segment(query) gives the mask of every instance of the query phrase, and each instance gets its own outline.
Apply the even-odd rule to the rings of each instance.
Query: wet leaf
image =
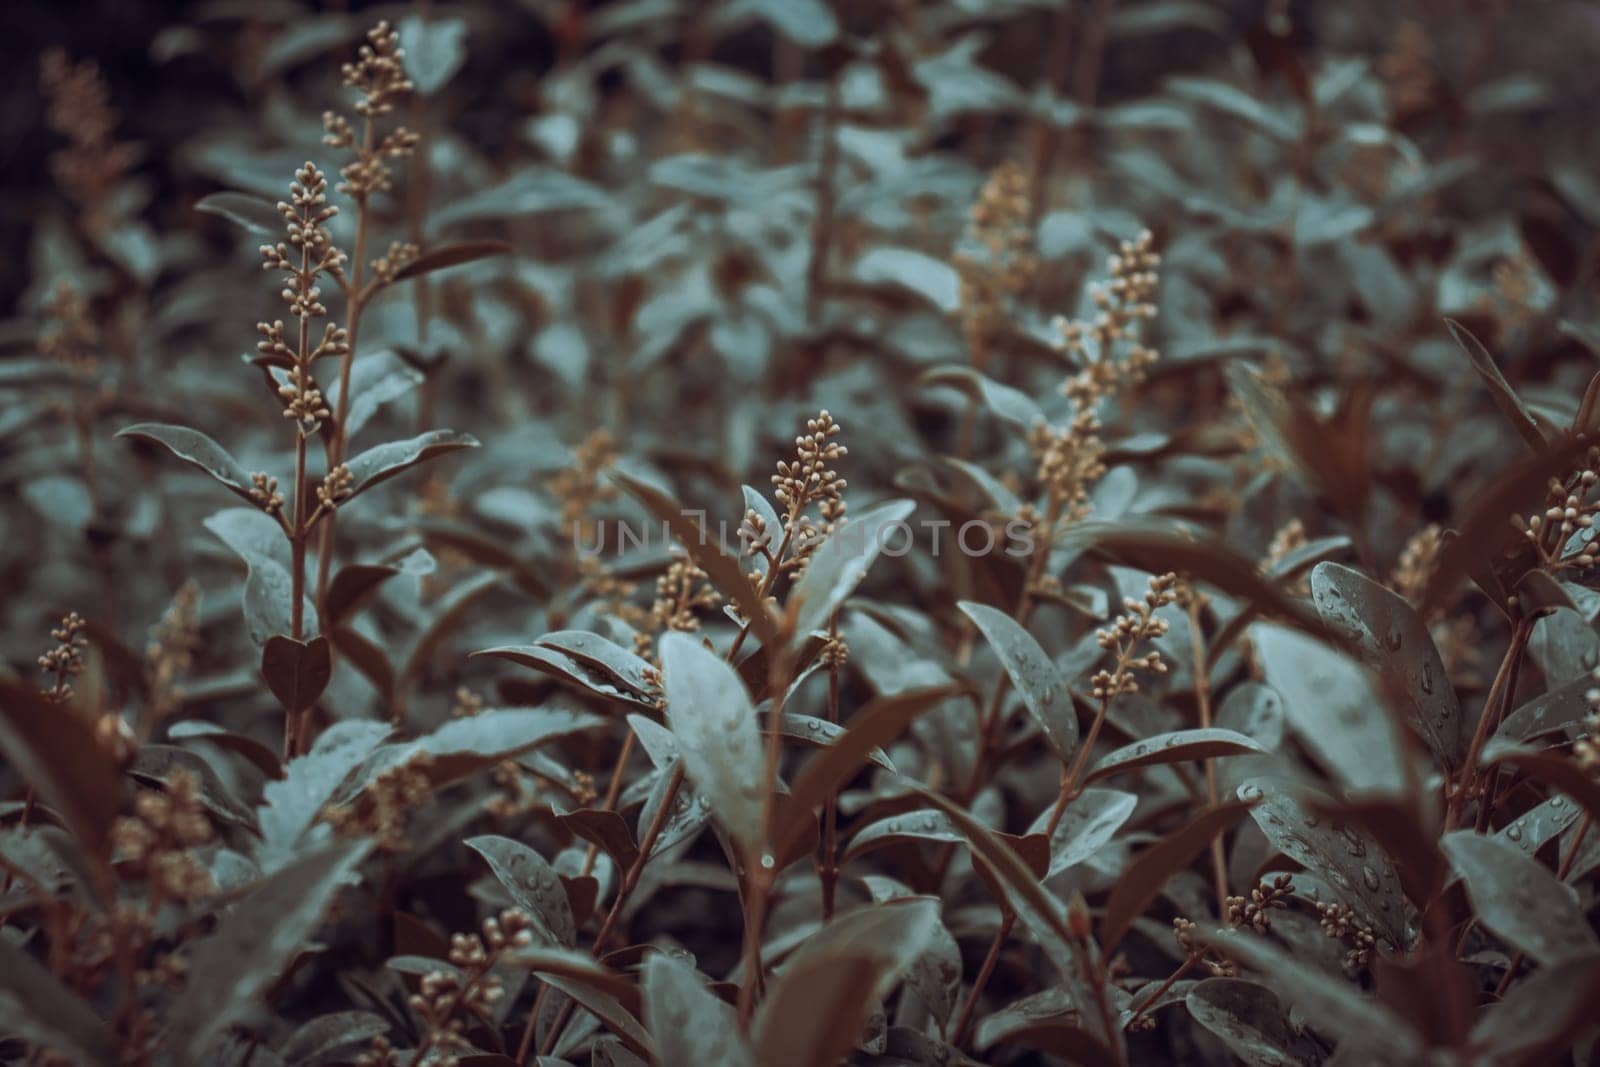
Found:
[[[1270,624],[1258,624],[1250,631],[1267,683],[1282,696],[1286,716],[1292,728],[1320,762],[1349,789],[1380,793],[1402,793],[1405,783],[1404,750],[1383,701],[1383,691],[1365,668],[1340,652],[1293,630]]]
[[[1600,952],[1600,947],[1574,892],[1537,861],[1523,854],[1514,844],[1467,830],[1445,833],[1440,845],[1461,877],[1481,924],[1531,958],[1547,964],[1556,964]]]
[[[575,943],[577,928],[566,892],[556,871],[534,849],[508,838],[492,834],[467,839],[464,843],[483,857],[514,903],[533,919],[535,932],[547,943],[569,947]]]
[[[654,696],[647,698],[630,687],[618,686],[615,674],[572,656],[559,649],[542,645],[519,645],[484,649],[472,653],[473,657],[481,656],[502,659],[563,679],[588,692],[607,700],[624,703],[632,707],[651,709],[655,707]]]
[[[1077,715],[1071,697],[1053,662],[1028,632],[1005,613],[981,604],[965,601],[958,605],[984,636],[1047,740],[1063,764],[1069,764],[1076,751],[1079,737]]]
[[[710,991],[690,966],[662,952],[653,952],[646,958],[643,970],[645,1017],[659,1050],[660,1062],[703,1065],[707,1067],[752,1067],[756,1061],[740,1033],[732,1008]]]
[[[668,724],[679,744],[688,779],[706,799],[718,821],[750,856],[754,858],[763,844],[762,818],[764,757],[756,713],[741,679],[731,666],[703,646],[697,636],[673,632],[662,637],[660,645]]]
[[[1590,954],[1540,968],[1515,984],[1500,1002],[1488,1005],[1473,1026],[1469,1038],[1473,1046],[1484,1049],[1484,1055],[1494,1063],[1551,1063],[1579,1031],[1593,1024],[1593,1005],[1600,1000],[1600,956]]]
[[[1049,863],[1046,879],[1050,878],[1091,858],[1103,848],[1133,813],[1138,801],[1136,795],[1112,789],[1090,788],[1085,790],[1068,804],[1051,838]],[[1030,833],[1042,833],[1049,818],[1049,812],[1045,809],[1030,828]]]
[[[1196,937],[1202,942],[1216,947],[1222,955],[1258,973],[1279,997],[1328,1038],[1339,1042],[1344,1054],[1366,1054],[1381,1062],[1417,1062],[1423,1044],[1417,1030],[1393,1011],[1348,982],[1332,978],[1318,969],[1306,967],[1303,961],[1258,935],[1234,929],[1197,930]]]
[[[1408,943],[1406,932],[1405,900],[1394,864],[1367,833],[1310,810],[1280,784],[1264,779],[1252,779],[1238,786],[1238,796],[1252,803],[1251,816],[1273,847],[1325,881],[1360,920],[1394,948],[1404,948]]]
[[[784,737],[800,741],[810,747],[827,747],[846,735],[846,729],[843,725],[810,716],[785,712],[781,726]],[[867,759],[875,765],[892,772],[896,769],[882,749],[876,748],[867,753]]]
[[[313,1067],[333,1060],[341,1052],[368,1045],[373,1037],[389,1033],[389,1022],[383,1018],[369,1011],[355,1010],[331,1013],[312,1019],[297,1029],[278,1051],[285,1061],[304,1067]]]
[[[226,449],[204,433],[187,427],[152,423],[143,423],[123,428],[116,436],[159,444],[178,458],[198,468],[249,503],[255,504],[250,494],[252,485],[251,476]]]
[[[907,500],[894,500],[876,506],[838,527],[815,551],[806,565],[804,573],[791,591],[785,605],[794,618],[794,633],[801,641],[814,630],[825,628],[830,618],[861,582],[877,557],[914,509],[914,504]]]
[[[185,987],[162,1016],[171,1042],[179,1043],[189,1062],[210,1062],[206,1052],[228,1027],[255,1009],[256,998],[264,994],[315,932],[340,889],[352,880],[370,845],[364,842],[353,845],[344,844],[303,855],[256,885],[249,894],[222,918],[213,932],[190,949]]]
[[[296,857],[330,839],[328,827],[316,823],[324,808],[347,777],[375,750],[389,732],[389,726],[381,723],[349,721],[335,724],[319,735],[309,752],[284,764],[284,779],[266,783],[256,820],[263,836],[253,854],[262,871],[269,874],[288,866]]]
[[[347,462],[352,481],[347,501],[367,490],[423,462],[459,450],[479,447],[475,437],[450,430],[434,430],[403,441],[390,442],[373,447],[350,458]]]
[[[1159,734],[1112,751],[1097,761],[1085,778],[1087,783],[1138,768],[1159,764],[1200,760],[1230,756],[1263,754],[1269,751],[1250,737],[1223,728],[1195,728]]]
[[[894,815],[878,820],[861,829],[851,840],[840,861],[843,865],[875,849],[896,843],[919,842],[960,843],[966,839],[942,813],[932,810],[915,810]]]
[[[332,656],[330,643],[326,637],[318,636],[306,643],[283,635],[276,635],[268,639],[262,651],[261,672],[269,688],[286,711],[297,712],[311,707],[321,695],[330,680],[332,672]]]
[[[1184,1000],[1192,1018],[1221,1040],[1233,1054],[1250,1067],[1286,1067],[1291,1064],[1315,1067],[1326,1059],[1318,1045],[1297,1032],[1288,1012],[1272,989],[1255,982],[1226,978],[1211,978],[1196,984]]]
[[[1398,679],[1398,691],[1404,698],[1406,719],[1447,769],[1459,768],[1464,752],[1461,707],[1427,627],[1406,600],[1355,570],[1325,561],[1312,570],[1311,583],[1312,597],[1323,620],[1354,643],[1366,665],[1383,676]]]

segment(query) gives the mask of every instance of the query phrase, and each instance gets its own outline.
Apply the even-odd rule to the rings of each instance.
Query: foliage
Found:
[[[40,121],[14,142],[0,356],[1,632],[0,1059],[29,1064],[479,1064],[1572,1063],[1596,1058],[1600,845],[1600,373],[1600,210],[1589,4],[1386,5],[1082,0],[633,0],[485,3],[128,5],[95,41],[28,51],[58,14],[20,4],[9,114]]]

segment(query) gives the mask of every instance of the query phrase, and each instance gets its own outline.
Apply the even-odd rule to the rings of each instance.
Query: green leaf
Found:
[[[1405,699],[1405,718],[1447,770],[1459,767],[1463,757],[1462,716],[1459,701],[1426,624],[1403,598],[1358,572],[1338,564],[1323,561],[1312,571],[1310,583],[1314,603],[1325,622],[1352,642],[1359,651],[1363,662],[1381,676],[1397,680],[1394,688]]]
[[[762,740],[754,707],[737,672],[719,657],[705,648],[697,636],[671,631],[659,641],[668,724],[679,746],[689,780],[710,805],[715,818],[753,859],[763,843],[764,762]]]
[[[655,697],[618,684],[615,674],[601,669],[558,648],[537,644],[533,645],[504,646],[474,651],[471,656],[503,659],[567,681],[581,689],[607,700],[647,709],[655,708]]]
[[[277,523],[257,508],[228,508],[207,517],[202,524],[238,555],[246,564],[246,575],[242,590],[242,610],[248,634],[253,644],[262,650],[275,635],[292,633],[293,580],[290,571],[292,564],[289,545]],[[303,633],[315,634],[320,626],[316,608],[309,596],[302,596]]]
[[[372,1012],[361,1010],[350,1010],[318,1016],[305,1023],[277,1050],[284,1062],[303,1067],[313,1067],[343,1059],[338,1054],[342,1052],[354,1053],[354,1046],[367,1046],[372,1038],[389,1033],[390,1025],[386,1019]]]
[[[1514,985],[1500,1002],[1488,1004],[1475,1021],[1468,1039],[1472,1048],[1481,1049],[1485,1062],[1503,1064],[1528,1064],[1557,1062],[1576,1034],[1592,1026],[1595,1004],[1600,1001],[1600,956],[1590,955],[1540,968]]]
[[[1510,843],[1466,829],[1445,834],[1440,845],[1461,877],[1480,923],[1503,940],[1543,964],[1557,964],[1596,953],[1600,946],[1573,889],[1556,879],[1553,873]]]
[[[1446,318],[1445,322],[1454,340],[1467,356],[1475,370],[1488,388],[1495,403],[1535,454],[1542,452],[1550,442],[1536,417],[1527,407],[1499,369],[1492,357],[1477,338],[1464,326],[1454,319]]]
[[[846,864],[874,849],[897,843],[911,842],[960,843],[966,839],[942,812],[934,810],[920,809],[891,815],[870,823],[855,834],[840,860],[841,864]]]
[[[817,48],[831,43],[840,35],[838,22],[826,0],[731,0],[717,12],[718,25],[735,25],[748,19],[758,19],[767,23],[780,34],[804,48]]]
[[[1276,624],[1256,624],[1250,632],[1267,683],[1281,695],[1288,722],[1310,750],[1313,756],[1349,789],[1378,793],[1402,793],[1407,779],[1404,761],[1408,755],[1383,699],[1383,691],[1371,674],[1354,660],[1322,642]]]
[[[571,948],[575,943],[577,930],[569,899],[559,876],[546,860],[531,848],[511,839],[494,834],[467,839],[464,843],[483,857],[514,903],[533,919],[537,931],[547,943]]]
[[[251,504],[256,504],[251,495],[252,477],[226,449],[204,433],[187,427],[166,424],[142,423],[121,429],[116,436],[158,444],[180,459],[196,467]]]
[[[658,950],[647,955],[643,968],[643,988],[646,1019],[658,1050],[660,1063],[720,1067],[753,1067],[756,1061],[741,1034],[732,1008],[711,992],[689,965]]]
[[[1097,761],[1085,778],[1085,782],[1092,782],[1109,776],[1152,765],[1244,755],[1265,754],[1268,750],[1250,737],[1223,728],[1194,728],[1158,734],[1112,751]]]
[[[446,85],[462,67],[467,57],[466,39],[468,28],[465,18],[449,16],[427,20],[417,15],[407,15],[399,20],[397,27],[401,46],[405,54],[404,65],[417,93],[424,97],[433,95]]]
[[[350,388],[351,397],[345,417],[345,440],[353,439],[367,424],[382,406],[406,394],[421,385],[426,377],[391,349],[383,349],[357,357],[351,367]],[[341,391],[340,381],[336,376],[326,390],[330,409],[337,410]]]
[[[597,715],[561,708],[500,708],[485,710],[474,716],[450,720],[430,733],[404,745],[393,746],[390,765],[422,752],[433,758],[427,774],[436,789],[476,772],[521,755],[559,738],[603,727],[609,721]]]
[[[261,672],[269,688],[286,711],[297,712],[310,708],[322,694],[332,675],[332,656],[330,643],[325,636],[317,636],[307,643],[282,635],[276,635],[268,639],[262,651]]]
[[[478,447],[479,443],[473,436],[442,429],[425,433],[404,441],[391,442],[373,447],[349,459],[346,464],[353,480],[347,500],[425,461],[459,450]]]
[[[1027,631],[1004,612],[975,602],[963,601],[958,606],[977,627],[990,645],[1041,731],[1063,764],[1069,763],[1078,746],[1079,734],[1077,715],[1070,695],[1054,663]]]
[[[860,584],[894,529],[901,527],[916,505],[910,500],[892,500],[876,506],[838,527],[815,551],[807,563],[804,573],[789,595],[786,606],[793,616],[796,640],[802,640],[813,631],[825,628],[833,614]]]
[[[256,1001],[281,975],[294,956],[305,949],[340,889],[354,878],[357,867],[369,849],[369,842],[339,846],[305,855],[262,881],[219,922],[214,932],[194,945],[188,953],[188,977],[183,990],[164,1012],[169,1042],[178,1043],[187,1062],[211,1062],[208,1054],[214,1042],[226,1029],[256,1009]]]
[[[925,386],[947,386],[963,392],[975,402],[982,404],[997,416],[1017,429],[1026,432],[1046,420],[1043,411],[1029,395],[1013,387],[996,381],[967,366],[945,366],[932,369],[920,377],[919,384]]]

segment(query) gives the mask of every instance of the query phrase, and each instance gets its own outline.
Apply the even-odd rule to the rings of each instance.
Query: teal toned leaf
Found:
[[[1222,1041],[1248,1067],[1318,1067],[1326,1057],[1320,1047],[1298,1031],[1287,1010],[1272,989],[1256,982],[1230,978],[1211,978],[1197,984],[1186,996],[1185,1003],[1192,1018]]]
[[[1050,878],[1091,858],[1110,842],[1116,832],[1132,815],[1138,802],[1134,794],[1106,788],[1088,788],[1073,799],[1063,813],[1050,842],[1050,862],[1046,878]],[[1029,833],[1042,833],[1049,818],[1049,810],[1044,810],[1029,829]]]
[[[284,230],[285,220],[273,203],[263,198],[236,192],[218,192],[203,197],[194,204],[196,210],[224,217],[252,234],[279,239]]]
[[[127,427],[118,432],[117,436],[159,444],[178,458],[198,468],[248,502],[254,503],[251,497],[251,476],[226,449],[204,433],[187,427],[152,423],[142,423]]]
[[[984,636],[1049,743],[1064,764],[1070,762],[1078,746],[1078,721],[1072,700],[1053,662],[1028,632],[1005,613],[981,604],[967,601],[958,605]]]
[[[1492,357],[1477,338],[1464,325],[1448,317],[1445,322],[1453,338],[1472,363],[1473,367],[1488,388],[1495,403],[1532,450],[1536,453],[1541,452],[1549,442],[1537,418],[1527,407],[1501,372]]]
[[[1158,764],[1200,760],[1238,755],[1265,754],[1267,750],[1250,737],[1225,729],[1212,727],[1181,730],[1156,735],[1112,751],[1097,761],[1084,780],[1093,781],[1142,767]]]
[[[391,442],[373,447],[351,458],[346,463],[352,478],[349,499],[427,460],[462,449],[479,447],[477,440],[469,434],[463,434],[450,430],[435,430],[404,441]]]
[[[213,933],[194,945],[188,953],[187,981],[182,992],[163,1014],[171,1040],[181,1043],[188,1062],[210,1062],[207,1052],[215,1039],[234,1023],[256,1008],[255,1000],[269,989],[295,955],[307,945],[339,890],[352,879],[369,846],[364,842],[357,845],[341,845],[304,855],[255,886],[249,894],[221,919]]]
[[[861,582],[877,557],[914,509],[912,501],[894,500],[876,506],[840,525],[817,549],[807,563],[803,575],[789,595],[787,606],[795,617],[794,632],[800,640],[814,630],[825,628],[834,611],[844,602]]]
[[[754,707],[737,672],[719,657],[706,649],[695,635],[673,632],[662,637],[660,645],[668,724],[678,742],[688,778],[709,803],[717,820],[752,857],[762,844],[763,748]]]
[[[1311,572],[1312,597],[1324,621],[1354,642],[1365,664],[1381,676],[1394,678],[1405,700],[1406,719],[1446,768],[1458,768],[1463,757],[1462,718],[1459,701],[1426,625],[1406,600],[1358,572],[1338,564],[1322,562]]]
[[[109,1026],[82,1000],[65,987],[10,938],[0,938],[0,1031],[61,1055],[71,1062],[86,1067],[117,1062],[117,1042]]]
[[[1482,926],[1534,959],[1547,964],[1557,964],[1600,951],[1600,947],[1572,888],[1557,880],[1548,869],[1506,841],[1465,830],[1445,834],[1440,845],[1461,877]]]
[[[533,919],[536,929],[547,943],[571,947],[576,941],[576,926],[567,893],[557,873],[544,858],[531,848],[506,837],[487,835],[466,840],[465,844],[481,855],[512,898],[513,902]]]
[[[309,752],[285,764],[283,779],[266,783],[257,817],[262,836],[253,856],[263,871],[269,874],[285,867],[308,849],[332,838],[327,826],[316,824],[323,809],[349,774],[376,749],[390,730],[386,723],[349,721],[337,723],[321,733]]]
[[[732,1008],[710,991],[690,966],[662,952],[652,952],[645,960],[643,971],[645,1017],[658,1048],[662,1063],[703,1065],[707,1067],[753,1067],[756,1061],[741,1035]]]

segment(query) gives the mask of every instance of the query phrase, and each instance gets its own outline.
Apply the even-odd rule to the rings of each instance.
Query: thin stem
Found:
[[[1210,728],[1212,724],[1211,698],[1209,689],[1208,658],[1201,614],[1202,602],[1191,586],[1187,600],[1196,702],[1201,728]],[[1216,835],[1211,839],[1210,850],[1218,911],[1221,915],[1227,895],[1228,882],[1226,860],[1221,835]],[[1219,799],[1214,759],[1207,757],[1203,763],[1208,807],[1215,807]]]
[[[987,951],[971,990],[959,1013],[951,1031],[950,1044],[959,1049],[965,1042],[975,1008],[983,991],[995,968],[1006,941],[1015,925],[1016,915],[1007,909]]]
[[[839,872],[837,846],[837,796],[831,793],[824,801],[822,855],[818,870],[821,892],[822,917],[825,924],[831,919],[834,909],[836,889]],[[829,722],[837,724],[839,720],[840,673],[837,655],[829,661],[828,674],[827,717]],[[829,622],[830,641],[838,641],[838,619],[836,611]]]
[[[1178,981],[1202,958],[1202,954],[1190,954],[1172,973],[1151,996],[1145,999],[1144,1003],[1135,1013],[1124,1026],[1124,1030],[1131,1027],[1139,1021],[1159,1000]]]
[[[1477,764],[1495,718],[1495,708],[1499,705],[1510,678],[1530,638],[1533,624],[1532,619],[1521,619],[1514,627],[1510,643],[1486,699],[1454,790],[1448,801],[1445,830],[1453,830],[1459,827],[1466,801],[1477,779]]]
[[[630,727],[627,733],[612,772],[610,781],[606,795],[599,810],[610,811],[614,809],[621,789],[624,772],[635,743],[635,734]],[[598,845],[590,843],[580,877],[586,877],[591,874],[598,855]]]

